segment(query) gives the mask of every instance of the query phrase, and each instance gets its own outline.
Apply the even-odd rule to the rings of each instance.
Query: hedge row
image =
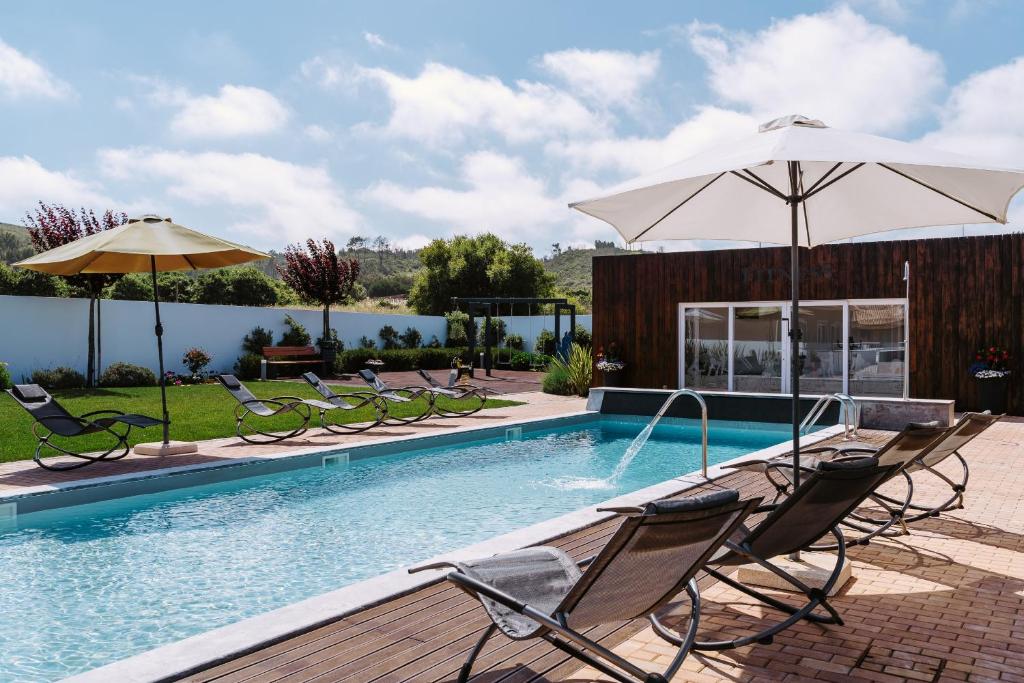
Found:
[[[454,357],[458,357],[468,365],[469,359],[468,348],[420,348],[416,349],[355,349],[343,351],[337,355],[335,366],[338,373],[353,373],[366,367],[366,360],[377,359],[384,361],[383,371],[404,371],[420,369],[434,370],[452,368]],[[528,370],[532,366],[546,365],[550,359],[544,356],[517,351],[511,354],[511,368],[517,370]],[[509,353],[492,349],[492,358],[496,361],[509,361]],[[474,359],[475,363],[479,361],[479,350]]]

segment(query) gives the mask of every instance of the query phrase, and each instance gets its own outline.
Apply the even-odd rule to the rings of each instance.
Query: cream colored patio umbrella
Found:
[[[812,247],[840,239],[892,229],[968,223],[1006,223],[1009,201],[1024,185],[1024,170],[996,166],[981,160],[882,137],[830,128],[820,121],[793,114],[766,123],[748,137],[716,147],[654,173],[625,182],[598,197],[572,203],[570,207],[607,222],[630,243],[641,241],[709,239],[767,242],[791,245],[792,320],[799,320],[799,246]],[[794,477],[799,483],[799,325],[790,326]]]
[[[167,405],[162,342],[163,328],[160,319],[157,272],[223,267],[269,258],[267,254],[178,225],[169,218],[146,215],[112,229],[93,234],[18,262],[14,266],[54,275],[65,276],[94,273],[126,273],[151,272],[153,287],[163,420],[163,441],[159,444],[138,444],[136,453],[153,454],[168,454],[196,451],[195,444],[173,443],[169,440],[169,417]]]

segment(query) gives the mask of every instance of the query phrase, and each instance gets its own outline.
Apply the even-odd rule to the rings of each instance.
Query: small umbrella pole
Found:
[[[801,417],[800,412],[800,374],[799,351],[800,332],[799,319],[799,211],[800,199],[798,189],[798,162],[790,161],[789,166],[791,193],[790,199],[791,217],[791,301],[790,324],[791,356],[792,426],[794,491],[800,484],[800,455],[799,450]]]
[[[157,340],[159,375],[159,380],[161,392],[163,427],[163,444],[169,444],[169,418],[166,393],[166,380],[164,368],[162,339],[163,329],[160,318],[159,299],[155,256],[151,256],[151,271],[154,296],[155,318],[155,332]]]

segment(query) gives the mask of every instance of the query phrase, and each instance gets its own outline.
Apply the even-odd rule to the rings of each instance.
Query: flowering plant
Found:
[[[989,379],[1005,377],[1011,373],[1008,367],[1011,357],[1007,349],[996,346],[978,349],[975,355],[974,361],[969,370],[972,375],[979,379]]]
[[[211,358],[207,352],[201,348],[197,347],[193,347],[185,352],[182,358],[182,364],[187,367],[193,380],[199,381],[203,379],[204,371],[205,367],[211,362]]]
[[[182,381],[182,377],[178,375],[172,371],[165,371],[165,380],[164,382],[165,386],[180,386],[185,383]]]
[[[617,344],[612,341],[608,346],[607,353],[603,347],[599,347],[596,357],[596,368],[603,372],[614,372],[623,370],[627,365],[620,359]]]

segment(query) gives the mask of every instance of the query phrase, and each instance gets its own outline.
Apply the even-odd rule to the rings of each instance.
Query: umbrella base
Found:
[[[137,444],[134,448],[135,455],[156,456],[178,455],[182,454],[195,453],[199,450],[197,444],[189,442],[171,441],[168,443],[158,442]]]

